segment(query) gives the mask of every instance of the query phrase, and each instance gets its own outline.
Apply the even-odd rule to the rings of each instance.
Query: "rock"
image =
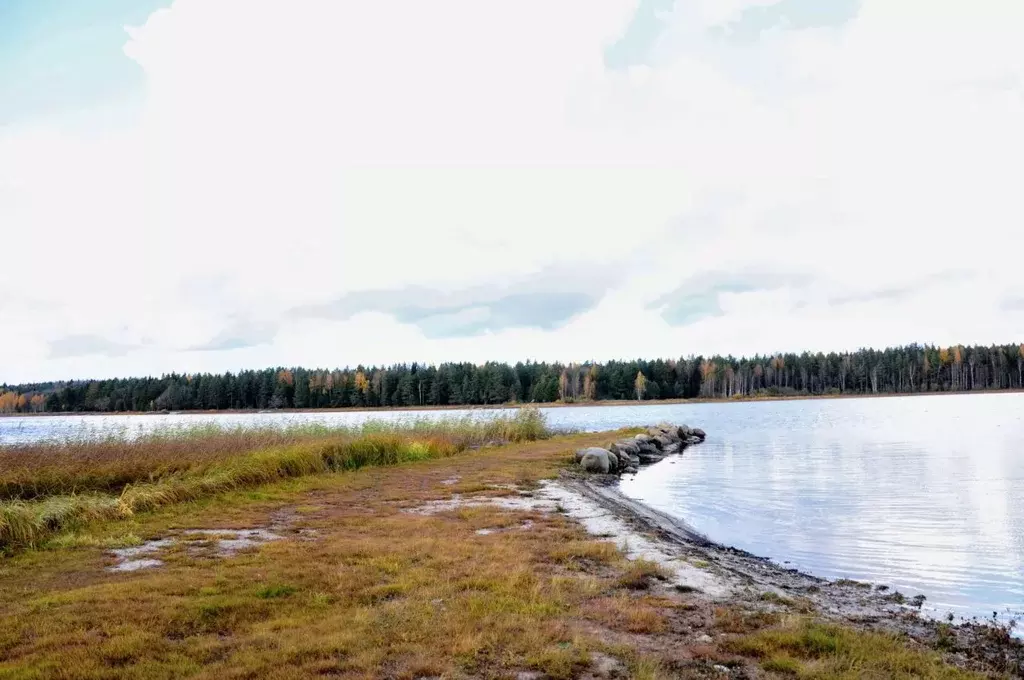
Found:
[[[616,441],[610,448],[613,452],[620,456],[624,454],[630,457],[638,455],[640,449],[635,440],[629,439]]]
[[[598,652],[594,652],[591,656],[591,665],[596,675],[601,678],[625,676],[627,669],[625,665],[620,660],[605,654]]]
[[[709,644],[713,643],[713,639],[710,635],[702,634],[696,638],[696,642],[703,644]]]
[[[696,438],[700,441],[704,441],[706,437],[706,433],[702,429],[698,428],[690,429],[688,434]]]
[[[643,456],[644,454],[651,455],[658,455],[660,451],[657,446],[652,442],[643,442],[639,448],[638,455]]]
[[[662,426],[654,426],[647,429],[647,435],[654,439],[665,435],[666,433]]]
[[[676,442],[667,436],[663,435],[660,435],[654,438],[655,445],[662,451],[672,446]]]
[[[607,449],[594,447],[580,449],[575,452],[575,459],[585,471],[599,474],[618,473],[636,473],[642,464],[651,464],[662,460],[669,455],[681,452],[685,446],[695,444],[703,440],[704,431],[692,429],[685,425],[660,424],[647,428],[647,432],[619,440],[610,445]]]
[[[655,437],[660,436],[665,436],[673,440],[681,439],[682,438],[679,431],[679,426],[673,425],[666,423],[661,423],[656,426],[648,430],[648,433]]]
[[[609,473],[611,466],[609,458],[609,452],[604,449],[593,447],[582,450],[583,454],[580,461],[581,466],[586,472],[605,474]]]
[[[618,458],[613,452],[608,451],[609,471],[614,473],[622,467]]]

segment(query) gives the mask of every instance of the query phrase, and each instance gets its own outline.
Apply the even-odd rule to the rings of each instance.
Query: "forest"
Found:
[[[855,352],[783,354],[739,358],[724,356],[570,364],[536,362],[426,365],[417,363],[327,370],[280,367],[220,374],[171,374],[155,377],[68,381],[18,385],[0,385],[0,413],[85,412],[136,412],[202,410],[298,409],[486,405],[513,403],[591,402],[604,400],[725,399],[788,396],[899,394],[1021,389],[1024,382],[1024,344],[946,347],[911,345],[880,350],[864,349]]]

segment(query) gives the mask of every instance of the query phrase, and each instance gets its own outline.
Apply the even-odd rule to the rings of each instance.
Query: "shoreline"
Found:
[[[696,589],[715,602],[756,608],[767,602],[798,602],[828,621],[906,637],[917,643],[942,647],[939,641],[954,635],[957,649],[964,650],[954,659],[960,666],[971,662],[1011,666],[1024,674],[1024,643],[1011,629],[977,617],[941,620],[937,612],[925,614],[927,598],[923,593],[910,597],[883,584],[847,579],[832,580],[781,565],[768,558],[711,540],[682,520],[626,496],[619,488],[618,476],[591,475],[574,471],[563,471],[555,485],[585,501],[582,508],[570,508],[568,515],[584,525],[592,535],[608,537],[624,546],[640,545],[638,558],[653,560],[677,572],[680,581],[702,584]],[[595,507],[620,524],[616,531],[608,521],[594,524]],[[679,570],[680,558],[685,567]]]
[[[517,409],[523,407],[535,407],[541,409],[600,407],[613,406],[632,406],[637,407],[656,406],[798,401],[827,400],[885,399],[893,398],[1024,394],[1024,388],[899,393],[753,396],[726,398],[682,398],[639,401],[631,400],[601,400],[586,402],[513,402],[501,404],[357,407],[269,409],[233,409],[165,411],[121,411],[99,412],[89,411],[22,413],[0,413],[0,418],[119,416],[204,415],[252,415],[342,413],[459,411],[485,411]]]

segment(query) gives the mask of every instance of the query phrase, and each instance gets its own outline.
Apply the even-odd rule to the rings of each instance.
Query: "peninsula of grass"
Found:
[[[9,551],[0,561],[0,679],[338,678],[453,679],[687,678],[740,677],[839,679],[869,677],[968,679],[986,677],[945,663],[955,637],[939,649],[900,636],[841,626],[782,599],[717,601],[691,589],[673,588],[663,567],[643,559],[629,560],[615,542],[591,535],[568,513],[542,509],[526,502],[571,464],[573,449],[607,443],[612,434],[551,434],[534,411],[506,419],[378,426],[347,430],[201,431],[3,449],[4,517],[28,517],[20,537],[5,523]],[[161,544],[158,567],[117,572],[113,549]],[[273,531],[278,538],[238,552],[214,553],[203,546],[244,529]],[[92,514],[56,514],[62,502],[66,508],[104,508]],[[465,501],[509,498],[519,503],[472,504]]]
[[[281,479],[328,472],[350,471],[366,466],[394,465],[408,461],[446,457],[486,444],[533,441],[550,435],[537,409],[522,409],[514,415],[487,418],[425,419],[394,423],[370,422],[353,428],[310,424],[273,428],[225,428],[214,425],[170,429],[135,437],[123,433],[99,438],[85,436],[23,445],[0,446],[0,553],[36,545],[57,533],[94,521],[123,517],[175,503],[196,500],[229,490],[255,487]]]

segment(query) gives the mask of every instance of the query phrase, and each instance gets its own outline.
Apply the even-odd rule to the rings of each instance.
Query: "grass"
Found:
[[[263,599],[271,599],[289,596],[297,592],[298,588],[288,585],[282,585],[278,584],[265,586],[256,591],[256,597]]]
[[[558,473],[569,447],[598,442],[595,434],[476,451],[399,466],[366,466],[350,474],[325,474],[283,479],[254,491],[239,489],[92,526],[87,539],[44,550],[27,550],[0,562],[5,595],[0,601],[0,677],[132,678],[343,677],[513,677],[521,671],[567,680],[587,672],[592,654],[606,647],[605,640],[578,628],[592,602],[631,595],[615,584],[630,564],[611,543],[591,540],[572,520],[559,514],[486,507],[454,510],[427,516],[402,511],[453,492],[442,482],[457,472],[464,484],[498,486],[526,479],[534,483]],[[130,534],[145,540],[162,537],[172,528],[223,528],[263,526],[282,506],[293,510],[295,534],[226,560],[191,557],[184,544],[159,555],[166,567],[129,574],[106,573],[105,545]],[[665,630],[656,599],[643,599],[630,608],[624,600],[617,608],[629,630]],[[479,536],[478,527],[521,526],[528,519],[533,527]],[[316,540],[298,540],[298,529],[316,531]],[[640,654],[622,663],[646,663]],[[578,570],[585,564],[597,570],[592,574]]]
[[[0,553],[35,545],[59,533],[98,521],[128,517],[172,504],[193,501],[228,491],[267,484],[280,479],[446,457],[486,443],[532,441],[550,435],[537,409],[523,409],[514,416],[478,419],[424,420],[395,424],[370,423],[356,428],[329,428],[317,425],[274,429],[224,429],[206,426],[133,438],[121,437],[0,447]]]
[[[725,646],[732,652],[757,659],[763,669],[780,675],[827,680],[853,680],[861,678],[917,678],[927,680],[964,680],[983,676],[944,664],[938,653],[911,648],[904,640],[892,635],[860,631],[801,618],[790,618],[778,627],[765,629],[728,641]]]
[[[759,599],[762,601],[774,604],[781,606],[790,607],[795,604],[794,600],[781,595],[773,591],[766,591],[760,595]]]
[[[664,632],[668,627],[668,620],[665,611],[665,603],[650,597],[635,597],[630,594],[620,594],[598,599],[588,605],[585,614],[588,619],[598,622],[614,631],[647,634]]]
[[[655,562],[644,559],[638,559],[631,562],[629,566],[618,580],[618,586],[634,590],[645,590],[651,587],[653,581],[668,581],[671,577],[671,572]]]
[[[315,423],[293,424],[282,427],[224,427],[213,424],[184,427],[170,427],[136,437],[126,430],[101,437],[90,436],[86,433],[30,444],[0,445],[0,500],[25,499],[92,492],[116,493],[131,484],[148,483],[179,475],[200,473],[218,468],[259,451],[282,450],[301,445],[340,443],[363,439],[396,437],[425,440],[447,440],[463,448],[493,442],[501,443],[537,440],[550,435],[543,417],[536,408],[522,408],[513,416],[418,419],[389,422],[372,421],[356,426],[329,426]]]

